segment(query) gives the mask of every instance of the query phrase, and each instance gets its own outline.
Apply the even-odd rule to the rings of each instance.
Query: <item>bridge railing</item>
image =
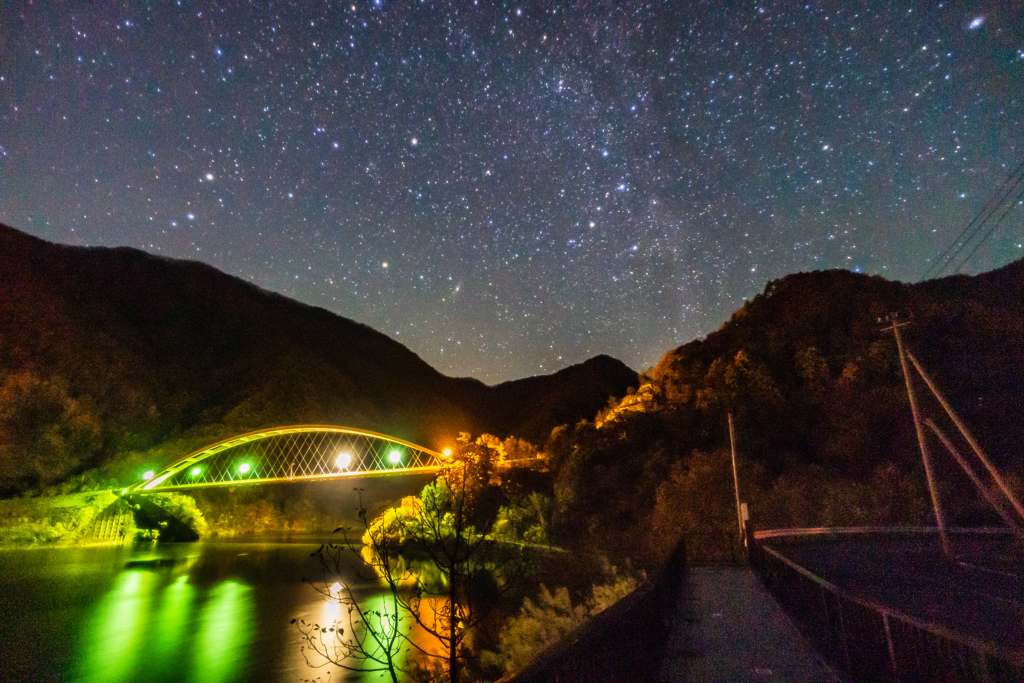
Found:
[[[293,425],[266,429],[239,435],[214,443],[177,460],[158,472],[148,472],[146,481],[130,488],[135,493],[263,483],[437,471],[445,459],[441,454],[396,437],[357,428],[326,425]]]
[[[791,531],[758,533],[756,539],[749,533],[751,563],[767,588],[822,656],[854,681],[906,683],[920,681],[1007,683],[1024,681],[1024,653],[1011,651],[951,631],[937,624],[927,622],[853,595],[796,563],[765,543],[774,536],[793,535]],[[808,535],[839,530],[800,530]],[[864,534],[865,528],[844,531]]]
[[[503,677],[498,683],[607,683],[658,680],[686,571],[686,538],[682,537],[660,569],[636,590],[599,614],[558,643],[545,650],[520,671]]]

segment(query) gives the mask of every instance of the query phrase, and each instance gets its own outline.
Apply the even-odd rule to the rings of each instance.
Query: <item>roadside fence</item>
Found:
[[[749,531],[751,563],[768,590],[783,607],[808,639],[827,661],[854,681],[906,683],[941,681],[945,683],[1019,683],[1024,680],[1024,653],[956,633],[940,625],[924,621],[857,597],[798,565],[763,542],[771,532],[757,534],[758,539]]]

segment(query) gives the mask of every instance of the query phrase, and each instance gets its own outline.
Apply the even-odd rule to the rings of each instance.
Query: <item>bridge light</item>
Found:
[[[445,448],[443,452],[444,457],[449,457],[453,454],[451,448]]]
[[[389,461],[393,464],[399,464],[401,461],[401,452],[397,450],[392,450],[389,455]]]
[[[152,470],[148,470],[143,474],[143,478],[146,482],[147,481],[151,479],[155,476],[155,472]]]
[[[347,470],[350,466],[352,461],[352,456],[348,453],[342,453],[338,455],[336,460],[336,464],[339,469]]]
[[[197,466],[192,469],[190,473],[192,477],[198,476],[201,472],[201,468]]]
[[[244,475],[250,471],[250,465],[247,463],[241,463],[238,468],[240,473]]]

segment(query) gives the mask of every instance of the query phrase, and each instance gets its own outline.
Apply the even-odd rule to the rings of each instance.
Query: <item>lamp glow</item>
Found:
[[[152,470],[147,470],[143,475],[143,479],[147,481],[151,479],[155,476],[155,472]]]
[[[249,472],[250,470],[250,465],[247,463],[243,463],[238,467],[239,471],[241,474],[245,474]]]
[[[443,452],[444,457],[449,457],[453,454],[451,448],[445,448]]]
[[[336,462],[336,466],[340,469],[348,470],[350,466],[352,461],[352,455],[348,453],[342,453],[337,456]]]
[[[197,466],[198,467],[194,467],[191,471],[191,476],[198,476],[201,472],[201,468]]]
[[[398,464],[401,460],[401,454],[399,450],[394,450],[390,452],[388,457],[390,462],[393,464]]]

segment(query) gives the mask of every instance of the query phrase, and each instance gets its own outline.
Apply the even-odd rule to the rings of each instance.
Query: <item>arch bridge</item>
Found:
[[[187,455],[148,477],[146,481],[129,488],[125,493],[143,493],[258,483],[321,480],[345,477],[403,474],[439,471],[446,460],[446,456],[416,444],[384,434],[349,427],[322,425],[298,425],[279,427],[242,434],[213,444]]]

